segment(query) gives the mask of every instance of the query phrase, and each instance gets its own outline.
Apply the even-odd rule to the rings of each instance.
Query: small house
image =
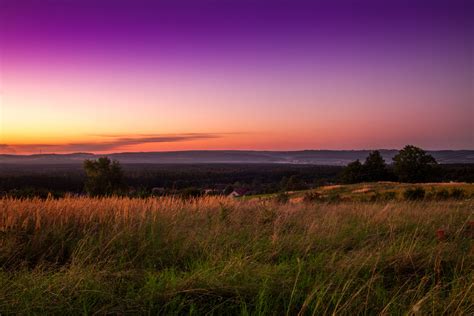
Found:
[[[249,191],[247,189],[239,188],[241,189],[236,189],[231,192],[228,196],[228,197],[232,197],[234,198],[243,196],[247,195]]]

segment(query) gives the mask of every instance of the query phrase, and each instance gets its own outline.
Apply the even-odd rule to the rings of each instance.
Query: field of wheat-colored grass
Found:
[[[426,194],[426,199],[437,200],[436,194],[444,191],[448,193],[459,189],[466,198],[474,198],[474,183],[453,182],[445,183],[402,183],[396,182],[382,181],[380,182],[363,183],[340,185],[332,185],[322,186],[315,189],[287,192],[290,201],[300,202],[306,193],[316,193],[323,197],[333,197],[337,196],[339,200],[364,202],[378,200],[404,200],[403,192],[407,190],[417,188],[422,188]],[[273,199],[278,194],[263,194],[259,195],[253,195],[242,197],[245,199]]]
[[[474,203],[473,199],[415,202],[393,201],[384,202],[292,203],[280,204],[272,200],[244,200],[214,197],[191,200],[164,198],[132,199],[125,198],[13,199],[0,199],[0,314],[57,314],[146,314],[273,315],[440,314],[474,314],[474,217]]]

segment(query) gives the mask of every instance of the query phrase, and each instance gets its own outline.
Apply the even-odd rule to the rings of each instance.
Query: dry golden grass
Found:
[[[290,203],[279,204],[271,200],[243,200],[213,197],[191,200],[164,198],[133,199],[123,198],[85,198],[0,200],[0,314],[126,313],[143,314],[292,314],[309,315],[334,314],[469,314],[474,312],[474,250],[472,245],[474,204],[472,200],[451,201],[391,202]],[[437,237],[437,230],[443,230],[445,238]]]

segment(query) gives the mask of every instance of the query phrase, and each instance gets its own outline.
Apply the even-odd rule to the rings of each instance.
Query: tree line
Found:
[[[436,160],[422,149],[411,145],[407,145],[394,156],[392,166],[388,166],[378,150],[372,151],[363,163],[357,160],[347,165],[341,173],[341,180],[345,183],[353,183],[397,180],[401,182],[407,182],[411,183],[433,181],[437,176],[439,169]],[[106,157],[102,157],[97,160],[86,160],[84,163],[84,169],[86,174],[85,189],[89,195],[95,196],[121,194],[127,193],[127,186],[124,181],[123,172],[118,161],[112,161]],[[286,191],[291,190],[297,190],[306,188],[305,183],[295,176],[288,178],[282,178],[281,185]]]
[[[383,181],[396,181],[412,183],[434,181],[439,177],[440,169],[438,164],[434,157],[428,154],[422,149],[411,145],[407,145],[396,155],[392,158],[394,164],[388,165],[384,160],[379,151],[372,151],[363,163],[357,160],[348,164],[341,173],[341,180],[345,183],[353,183]]]
[[[132,197],[144,197],[154,195],[194,196],[204,194],[227,194],[235,190],[244,190],[249,194],[267,194],[316,188],[323,185],[342,183],[350,183],[378,181],[425,182],[444,182],[449,181],[474,182],[474,164],[439,164],[422,150],[413,146],[406,146],[393,159],[389,164],[385,162],[379,152],[374,151],[363,161],[356,161],[345,167],[339,166],[260,164],[189,164],[185,165],[131,164],[122,165],[105,157],[97,160],[85,161],[82,166],[76,165],[65,166],[61,165],[34,166],[14,165],[0,171],[0,196],[25,197],[60,197],[70,194],[79,195],[86,194],[94,196],[113,195],[124,195]]]

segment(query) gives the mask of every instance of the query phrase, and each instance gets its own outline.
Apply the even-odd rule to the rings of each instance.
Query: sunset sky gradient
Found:
[[[408,143],[431,149],[474,149],[474,1],[207,1],[158,1],[0,0],[0,153],[16,153],[153,151],[201,149],[249,149],[266,150],[399,148]]]

